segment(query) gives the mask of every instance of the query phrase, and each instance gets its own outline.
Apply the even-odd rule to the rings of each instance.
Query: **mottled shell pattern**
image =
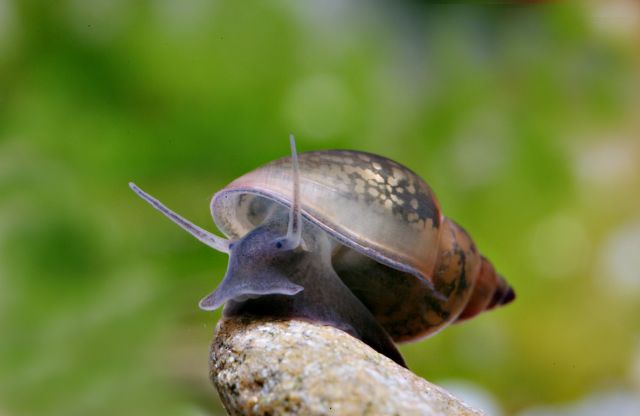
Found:
[[[333,256],[333,266],[340,277],[368,308],[394,340],[398,342],[414,340],[432,334],[454,321],[469,318],[482,311],[513,300],[515,294],[486,259],[480,255],[471,239],[463,229],[442,215],[439,204],[429,186],[411,170],[387,158],[357,151],[336,150],[299,153],[301,206],[303,218],[321,228],[339,242]],[[214,195],[210,206],[216,224],[230,239],[237,239],[261,224],[274,202],[289,207],[291,203],[292,170],[291,159],[287,157],[272,162],[242,176]]]

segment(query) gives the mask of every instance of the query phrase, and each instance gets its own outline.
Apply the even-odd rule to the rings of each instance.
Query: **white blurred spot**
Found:
[[[460,380],[447,380],[449,381],[439,382],[438,384],[455,396],[460,399],[473,408],[482,411],[487,415],[496,416],[501,416],[503,412],[500,407],[498,402],[490,393],[479,386],[469,382]]]
[[[624,225],[617,230],[613,231],[606,239],[601,249],[600,253],[599,276],[596,277],[608,288],[624,293],[631,291],[634,295],[640,292],[640,220],[636,220],[636,222]]]
[[[542,406],[526,410],[518,414],[518,416],[635,416],[640,415],[640,397],[630,392],[618,391],[593,394],[578,402],[555,406]]]
[[[631,38],[635,35],[640,34],[640,3],[636,0],[592,0],[590,5],[592,22],[595,27],[605,33],[618,37]]]
[[[574,276],[590,266],[589,255],[591,248],[591,244],[585,228],[581,221],[577,217],[564,213],[558,213],[539,222],[534,228],[528,240],[530,245],[529,250],[531,258],[531,266],[542,276],[550,278],[557,278]]]
[[[68,9],[68,17],[72,27],[82,36],[87,40],[99,42],[107,41],[111,39],[120,32],[129,20],[130,14],[130,3],[125,0],[69,0]]]
[[[176,34],[186,34],[196,32],[201,29],[207,27],[213,14],[216,3],[208,0],[154,0],[152,4],[156,19],[162,28],[169,32]]]
[[[300,22],[300,32],[311,37],[300,43],[301,48],[300,53],[306,55],[317,49],[310,46],[317,42],[322,48],[321,60],[333,57],[337,58],[349,51],[353,51],[358,39],[357,33],[363,27],[363,16],[368,10],[360,5],[358,1],[325,0],[321,1],[309,1],[305,2],[295,1],[283,3],[288,6]],[[314,59],[319,58],[318,53],[304,57]]]
[[[315,75],[298,82],[293,87],[285,99],[284,106],[284,117],[291,129],[311,139],[321,139],[343,132],[352,112],[353,104],[353,99],[346,87],[338,78],[328,75]]]
[[[464,126],[461,133],[451,147],[453,167],[462,182],[469,186],[477,186],[491,181],[502,169],[509,158],[511,150],[510,144],[503,132],[505,127],[500,121],[488,114],[477,116],[477,119]]]
[[[575,151],[574,170],[577,177],[586,187],[596,186],[601,188],[618,187],[634,179],[638,173],[638,158],[637,145],[634,140],[616,139],[607,139],[597,143],[589,144],[580,143]]]
[[[636,347],[634,356],[630,367],[631,373],[631,377],[635,390],[640,398],[640,339],[636,343]]]

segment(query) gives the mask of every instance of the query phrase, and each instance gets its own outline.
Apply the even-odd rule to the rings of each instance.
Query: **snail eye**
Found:
[[[274,246],[276,250],[283,251],[292,250],[296,248],[293,244],[291,240],[285,237],[280,237],[282,238],[278,238],[273,241],[273,246]]]

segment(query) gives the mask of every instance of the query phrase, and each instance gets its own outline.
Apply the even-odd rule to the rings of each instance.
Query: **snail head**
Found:
[[[159,201],[145,192],[133,183],[128,184],[134,192],[157,210],[200,241],[216,250],[230,255],[229,265],[223,281],[215,291],[200,302],[200,308],[207,310],[216,309],[229,300],[240,301],[270,294],[293,295],[303,290],[302,286],[293,283],[285,276],[293,271],[287,269],[292,266],[291,254],[299,248],[306,249],[302,237],[302,217],[301,213],[299,167],[294,136],[290,134],[290,139],[292,167],[293,171],[293,192],[290,209],[287,217],[276,215],[238,240],[232,241],[216,235],[197,226],[171,210]],[[281,234],[286,223],[286,235]]]

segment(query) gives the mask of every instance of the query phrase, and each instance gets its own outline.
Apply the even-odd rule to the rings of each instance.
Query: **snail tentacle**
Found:
[[[291,250],[295,249],[302,244],[304,249],[304,243],[301,238],[302,230],[302,221],[300,197],[300,188],[299,167],[294,134],[289,135],[291,149],[293,188],[293,194],[289,216],[288,228],[286,236],[283,238],[278,240],[278,246],[284,250]]]
[[[211,233],[197,226],[171,210],[159,201],[139,188],[139,187],[132,182],[128,183],[132,190],[139,196],[175,223],[200,241],[212,248],[220,252],[229,253],[231,241],[228,240]]]

